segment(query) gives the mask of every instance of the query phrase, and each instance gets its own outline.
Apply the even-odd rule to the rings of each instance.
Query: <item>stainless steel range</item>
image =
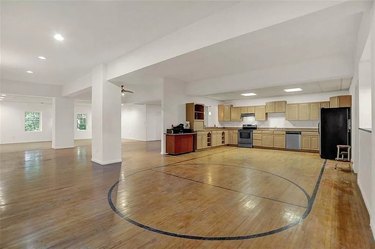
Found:
[[[256,129],[257,129],[257,125],[244,124],[242,128],[238,132],[238,146],[241,147],[249,147],[249,148],[253,147],[253,130]]]

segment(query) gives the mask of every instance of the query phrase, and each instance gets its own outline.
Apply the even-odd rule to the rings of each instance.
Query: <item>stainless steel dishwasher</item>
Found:
[[[286,149],[297,150],[301,150],[301,132],[299,131],[286,131]]]

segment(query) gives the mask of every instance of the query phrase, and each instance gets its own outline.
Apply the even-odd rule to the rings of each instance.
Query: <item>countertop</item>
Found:
[[[270,130],[289,131],[302,131],[309,132],[309,131],[313,132],[317,132],[318,130],[318,128],[314,128],[310,127],[311,128],[301,127],[288,128],[272,127],[259,127],[255,130]],[[206,127],[204,131],[224,130],[237,130],[243,128],[241,127]]]
[[[163,133],[166,135],[180,136],[181,135],[193,135],[197,133],[195,132],[191,132],[193,133]]]

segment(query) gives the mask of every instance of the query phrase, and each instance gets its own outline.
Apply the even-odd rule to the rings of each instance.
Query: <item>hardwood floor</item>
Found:
[[[321,160],[317,154],[231,147],[224,147],[178,156],[160,156],[160,142],[145,142],[123,141],[123,165],[100,166],[91,164],[91,141],[79,141],[74,149],[50,150],[50,143],[38,143],[7,145],[0,145],[0,227],[0,248],[258,248],[354,248],[362,249],[375,248],[369,225],[369,218],[356,183],[356,176],[348,171],[344,165],[338,170],[334,170],[334,162]]]

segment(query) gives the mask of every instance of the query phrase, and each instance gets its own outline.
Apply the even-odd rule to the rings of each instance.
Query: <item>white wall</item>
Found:
[[[361,130],[359,130],[359,153],[358,184],[360,189],[367,208],[371,211],[371,190],[373,182],[371,178],[372,167],[373,168],[371,155],[372,151],[371,133]]]
[[[367,40],[366,45],[359,63],[358,69],[359,87],[359,128],[371,129],[372,123],[371,112],[372,114],[371,102],[372,104],[371,97],[371,89],[372,91],[371,84],[371,65],[372,67],[371,60],[371,36],[369,36]]]
[[[29,103],[7,102],[0,102],[0,121],[1,119],[0,141],[1,144],[12,143],[35,142],[46,141],[51,141],[52,137],[52,104]],[[24,126],[24,116],[26,111],[37,112],[41,112],[41,116],[42,130],[39,132],[26,132]]]
[[[131,139],[143,141],[150,141],[161,140],[161,105],[131,104],[126,104],[122,106],[122,113],[121,122],[122,126],[121,130],[122,138],[127,139]]]
[[[0,144],[15,143],[50,141],[52,140],[52,103],[45,103],[13,102],[8,102],[4,101],[0,103]],[[74,139],[91,139],[92,136],[91,131],[92,126],[91,123],[91,104],[86,104],[76,103],[74,109]],[[27,111],[36,111],[42,113],[42,132],[24,132],[24,113]],[[87,131],[78,131],[76,128],[76,113],[87,113]]]
[[[75,118],[74,125],[75,125],[74,130],[74,138],[77,139],[91,139],[92,137],[92,121],[91,108],[91,104],[76,103],[74,109],[74,120]],[[77,114],[85,114],[87,115],[87,119],[86,121],[87,123],[86,130],[78,130],[77,127]]]
[[[146,105],[146,137],[147,141],[150,141],[161,140],[162,133],[161,132],[161,105]]]
[[[317,128],[319,121],[289,121],[285,119],[285,113],[268,113],[266,121],[256,121],[254,116],[248,117],[244,117],[242,122],[221,122],[219,126],[228,127],[240,127],[244,124],[256,124],[260,127],[295,128]],[[225,102],[225,104],[230,104],[234,106],[248,106],[265,105],[266,102],[286,100],[288,104],[289,103],[301,103],[312,102],[329,101],[329,98],[333,96],[344,95],[350,94],[348,91],[337,91],[339,92],[334,92],[314,94],[296,94],[288,96],[283,96],[270,98],[266,98],[252,99],[229,101]]]
[[[146,141],[147,138],[146,133],[146,105],[128,104],[122,106],[121,123],[121,134],[122,138],[127,139],[131,139],[143,141]]]

